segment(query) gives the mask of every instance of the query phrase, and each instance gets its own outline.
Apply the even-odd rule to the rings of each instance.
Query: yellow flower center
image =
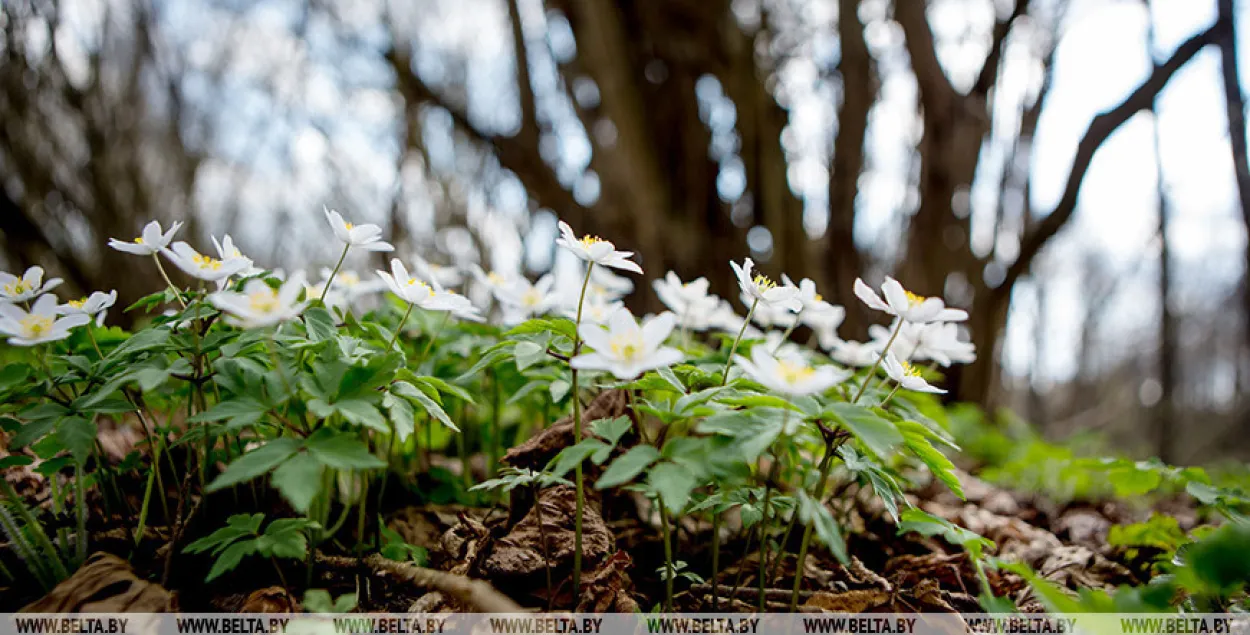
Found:
[[[411,277],[407,282],[407,286],[412,287],[417,287],[423,289],[428,293],[432,293],[432,288],[425,282],[415,278],[416,277]]]
[[[347,230],[352,230],[354,226],[352,223],[348,222],[344,224],[344,225]]]
[[[926,297],[915,294],[909,291],[905,291],[905,293],[910,305],[917,306],[924,303],[927,299]]]
[[[52,329],[54,322],[52,317],[40,315],[29,315],[20,320],[20,324],[27,335],[31,338],[39,337]]]
[[[490,283],[498,285],[505,282],[504,277],[493,271],[487,274],[487,279]]]
[[[87,299],[88,298],[83,298],[69,301],[67,304],[72,307],[77,309],[81,309],[84,305]]]
[[[581,244],[588,248],[593,246],[599,243],[606,242],[601,238],[597,236],[589,235],[585,235],[580,240]]]
[[[339,281],[344,285],[350,287],[354,286],[360,282],[359,276],[354,272],[343,272],[339,274]]]
[[[753,283],[762,291],[770,290],[777,285],[767,277],[761,274],[757,274],[753,279]]]
[[[527,307],[535,307],[541,304],[543,298],[537,289],[530,288],[524,293],[522,299],[523,304]]]
[[[222,261],[201,254],[197,254],[192,257],[192,262],[201,269],[215,270],[219,270],[222,264]]]
[[[19,295],[27,292],[31,290],[31,287],[21,280],[5,285],[3,288],[7,295]]]
[[[921,376],[921,371],[904,360],[903,362],[900,362],[905,375],[918,377]]]
[[[279,305],[277,292],[271,289],[259,290],[249,294],[248,298],[250,308],[259,313],[269,313],[277,310]]]
[[[814,301],[817,302],[821,302],[823,301],[823,297],[821,294],[817,293],[815,294],[814,295]]]
[[[814,369],[804,364],[792,362],[788,360],[779,360],[778,365],[778,372],[785,383],[790,384],[794,384],[807,378],[814,374]]]
[[[136,244],[144,244],[144,241],[142,237],[136,237],[133,242]]]
[[[617,357],[626,361],[633,361],[641,355],[643,346],[640,341],[634,337],[626,336],[617,336],[611,340],[610,345],[612,353]]]

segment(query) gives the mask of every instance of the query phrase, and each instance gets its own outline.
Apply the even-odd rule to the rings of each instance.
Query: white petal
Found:
[[[905,290],[899,282],[893,278],[887,276],[882,286],[882,291],[885,299],[891,308],[894,314],[901,314],[910,308],[910,300]]]
[[[644,321],[641,328],[644,344],[647,350],[651,350],[659,348],[665,341],[675,326],[675,315],[669,312],[666,312]]]
[[[853,289],[856,296],[869,307],[876,310],[892,313],[890,306],[880,298],[877,293],[859,278],[857,278],[854,284]]]

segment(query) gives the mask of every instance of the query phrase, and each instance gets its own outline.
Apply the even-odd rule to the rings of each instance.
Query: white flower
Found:
[[[483,270],[481,266],[474,264],[471,270],[475,280],[478,284],[488,289],[493,293],[497,289],[506,287],[516,282],[521,276],[514,272],[510,276],[493,270],[489,272]]]
[[[348,246],[376,252],[388,252],[393,251],[393,246],[381,240],[382,234],[381,228],[374,224],[366,224],[354,225],[345,221],[337,211],[326,209],[325,214],[328,222],[337,238]]]
[[[831,357],[839,362],[850,366],[865,367],[877,363],[881,350],[871,343],[863,343],[855,341],[839,341],[833,348]]]
[[[611,300],[617,300],[633,292],[635,284],[630,278],[613,273],[611,269],[603,267],[598,267],[592,270],[588,293],[604,297]]]
[[[215,237],[209,236],[221,260],[226,261],[234,259],[241,259],[248,263],[246,267],[239,271],[239,275],[246,277],[254,276],[262,273],[262,270],[255,267],[252,259],[245,256],[235,245],[229,234],[224,234],[220,243]]]
[[[752,275],[753,262],[750,258],[746,258],[742,267],[731,261],[730,264],[738,280],[743,293],[750,299],[749,307],[757,303],[769,308],[780,308],[792,311],[798,311],[802,306],[797,297],[798,289],[791,286],[779,286],[765,276],[758,274]]]
[[[755,304],[752,296],[744,291],[740,294],[740,299],[745,306],[750,307],[754,304],[756,309],[751,313],[752,322],[766,329],[775,327],[788,328],[794,321],[795,313],[788,308],[770,305],[763,303]]]
[[[617,268],[641,274],[642,270],[638,265],[628,259],[634,252],[617,251],[613,243],[594,236],[589,235],[579,238],[574,234],[570,226],[565,221],[560,221],[558,226],[562,236],[556,240],[557,245],[564,247],[582,260],[607,267]]]
[[[162,232],[162,225],[157,221],[151,221],[144,227],[140,236],[135,238],[131,241],[126,241],[110,238],[109,245],[113,249],[127,253],[145,256],[153,255],[168,247],[173,237],[182,226],[182,222],[173,222],[168,231]]]
[[[882,286],[884,300],[861,279],[857,279],[854,285],[854,293],[869,307],[901,318],[909,322],[921,324],[932,322],[951,322],[967,320],[968,315],[964,310],[946,308],[942,298],[925,298],[906,291],[898,281],[887,276]]]
[[[531,284],[526,278],[520,277],[507,284],[495,287],[494,294],[501,304],[505,315],[505,322],[511,324],[518,323],[537,315],[542,315],[560,304],[561,295],[552,291],[555,281],[551,274],[543,275],[537,282]]]
[[[740,355],[735,355],[735,363],[741,367],[752,380],[772,390],[792,396],[801,396],[822,393],[853,375],[850,371],[829,365],[814,367],[808,364],[801,356],[793,355],[779,359],[765,350],[767,346],[757,346],[752,349],[750,360]]]
[[[420,256],[414,254],[411,259],[414,265],[414,269],[419,276],[437,283],[444,288],[458,286],[463,283],[464,279],[463,273],[454,266],[445,266],[429,262]]]
[[[825,301],[822,295],[817,292],[814,281],[806,278],[796,285],[799,290],[797,296],[802,306],[799,316],[800,323],[804,324],[811,328],[817,336],[820,347],[826,350],[833,348],[839,340],[836,333],[837,329],[845,319],[846,312],[844,308]],[[795,286],[788,276],[783,275],[783,281],[788,286]]]
[[[583,304],[581,319],[583,324],[606,324],[612,315],[624,307],[623,302],[609,300],[603,296],[593,298],[589,297]],[[565,310],[565,316],[572,320],[577,320],[577,311],[575,307]]]
[[[771,351],[774,357],[780,357],[801,356],[803,348],[787,339],[783,338],[784,332],[773,330],[765,333],[765,345],[766,350]]]
[[[580,337],[593,352],[576,356],[570,362],[573,368],[584,370],[602,370],[610,372],[620,379],[632,379],[649,370],[670,366],[682,360],[682,353],[674,348],[662,346],[674,327],[675,321],[672,314],[666,313],[645,320],[640,328],[629,309],[621,309],[611,315],[606,329],[600,325],[585,323],[579,327]]]
[[[918,342],[923,325],[903,321],[900,327],[898,317],[889,328],[876,324],[868,326],[868,333],[871,339],[869,343],[879,352],[884,351],[892,337],[894,342],[889,347],[901,361],[909,361],[913,356],[918,346]],[[898,334],[894,334],[897,328]]]
[[[483,320],[476,308],[467,298],[453,292],[444,290],[437,282],[428,283],[410,275],[407,269],[399,259],[395,258],[391,262],[391,272],[377,271],[378,276],[383,280],[392,292],[408,303],[426,310],[450,312],[458,317],[475,321]]]
[[[361,296],[382,291],[387,287],[381,280],[374,279],[364,280],[356,271],[346,270],[340,270],[331,283],[331,295],[338,293],[346,300],[353,300]],[[318,294],[333,271],[327,268],[322,268],[321,273],[323,280],[319,283]]]
[[[244,258],[233,258],[222,260],[203,255],[198,252],[185,242],[180,241],[173,244],[170,248],[162,250],[163,254],[176,266],[189,275],[201,280],[216,282],[230,277],[251,266],[251,262]]]
[[[896,382],[903,388],[919,392],[934,393],[945,393],[945,390],[928,384],[921,376],[919,371],[906,362],[899,361],[893,352],[887,352],[882,364],[888,376]]]
[[[706,278],[701,277],[689,282],[682,282],[675,272],[669,271],[663,279],[653,280],[653,287],[661,301],[677,316],[679,326],[694,330],[703,330],[707,328],[707,318],[717,309],[721,299],[708,293],[709,283]]]
[[[40,296],[63,283],[59,277],[43,281],[44,270],[37,266],[32,266],[25,271],[21,277],[5,272],[0,272],[0,304],[7,302],[14,303],[24,302]]]
[[[96,321],[97,325],[102,325],[108,309],[115,304],[117,296],[116,289],[106,293],[98,291],[92,293],[89,297],[73,300],[56,308],[61,315],[84,315]]]
[[[959,326],[953,323],[931,323],[923,327],[920,332],[914,357],[918,359],[927,359],[935,361],[945,367],[949,366],[953,363],[973,363],[976,359],[975,346],[970,342],[966,342],[959,339]]]
[[[69,337],[71,329],[88,323],[91,319],[86,314],[69,315],[57,318],[58,308],[56,296],[44,295],[37,299],[29,312],[16,305],[10,304],[0,304],[0,334],[8,336],[8,344],[20,346],[32,346],[42,343],[62,340]]]
[[[306,302],[298,302],[299,294],[305,289],[303,273],[296,273],[287,279],[278,289],[274,289],[261,279],[253,279],[248,281],[241,292],[227,291],[219,291],[210,295],[208,299],[211,304],[227,314],[227,322],[243,328],[257,328],[269,326],[297,318],[306,306]]]

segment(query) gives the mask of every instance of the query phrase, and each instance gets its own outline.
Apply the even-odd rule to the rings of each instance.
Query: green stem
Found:
[[[181,291],[173,283],[163,266],[161,262],[158,254],[154,253],[152,256],[161,275],[168,287],[174,294],[183,310],[188,306],[182,295]]]
[[[673,606],[674,572],[673,559],[672,535],[666,506],[657,498],[660,514],[664,546],[666,576],[665,577],[665,595],[664,608],[665,612],[672,612]]]
[[[351,244],[346,244],[344,249],[323,288],[319,298],[317,298],[317,303],[324,308],[325,305],[325,298],[328,294],[331,288],[332,283],[341,268],[350,249]]]
[[[431,333],[426,345],[417,361],[415,366],[419,368],[429,354],[437,338],[449,320],[451,313],[450,311],[445,311],[443,316],[435,330]]]
[[[806,307],[800,309],[800,311],[796,313],[794,320],[790,326],[784,331],[778,344],[772,352],[774,355],[789,338],[800,322],[801,316]]]
[[[798,600],[804,574],[807,554],[812,536],[814,524],[810,519],[805,525],[804,532],[796,565],[796,571],[792,591],[791,601],[789,609],[791,613],[796,612]],[[818,504],[822,504],[825,489],[828,483],[834,450],[834,446],[826,444],[826,454],[821,463],[820,479],[818,482],[814,499]]]
[[[714,505],[712,509],[712,571],[711,576],[712,606],[713,612],[718,611],[719,579],[720,535],[721,515]]]
[[[885,346],[865,377],[863,382],[851,403],[857,403],[866,390],[869,383],[875,375],[877,370],[900,332],[904,321],[900,317],[890,337]]]
[[[581,581],[584,503],[584,475],[582,465],[580,461],[575,467],[575,508],[574,531],[573,576],[573,594],[575,607],[580,596]],[[574,423],[574,443],[581,443],[583,433],[579,393],[578,370],[571,365],[571,361],[579,352],[581,342],[579,333],[585,297],[595,262],[588,262],[585,276],[580,293],[575,325],[575,335],[572,354],[570,358],[571,378],[571,388]]]
[[[77,562],[80,566],[87,558],[88,538],[86,529],[87,511],[85,498],[86,490],[82,464],[80,462],[75,464],[75,503],[77,518],[77,535],[76,539],[77,555]]]
[[[885,408],[898,391],[902,384],[895,384],[894,388],[890,392],[883,400],[880,405],[881,408]]]
[[[763,501],[762,514],[760,522],[760,548],[758,584],[759,595],[758,600],[758,610],[762,612],[765,608],[766,570],[770,546],[767,533],[770,519],[770,503],[772,491],[771,483],[775,480],[779,472],[780,461],[778,456],[774,456],[767,479],[764,484],[765,492]]]
[[[744,321],[742,326],[731,347],[724,370],[721,386],[726,385],[729,372],[732,365],[734,356],[741,340],[759,303],[758,297],[753,302]]]
[[[408,307],[403,316],[397,325],[391,339],[388,344],[387,349],[388,351],[393,349],[403,328],[412,312],[415,305],[409,303]]]
[[[90,323],[85,326],[87,326],[86,331],[93,347],[100,359],[104,358],[93,331],[94,324]]]

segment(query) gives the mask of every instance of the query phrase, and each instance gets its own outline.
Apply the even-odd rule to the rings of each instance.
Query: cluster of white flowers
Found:
[[[854,294],[869,307],[894,317],[891,327],[871,326],[867,343],[840,339],[837,331],[846,316],[845,308],[826,302],[809,278],[796,283],[783,274],[780,285],[756,271],[752,259],[729,263],[738,281],[745,317],[728,301],[712,293],[706,277],[685,282],[672,270],[651,285],[667,311],[639,322],[622,301],[634,288],[634,281],[613,271],[642,274],[641,267],[609,241],[593,236],[578,237],[567,223],[560,222],[556,244],[584,263],[580,283],[558,280],[550,273],[532,282],[519,272],[487,272],[475,265],[469,270],[434,264],[414,254],[407,265],[399,258],[392,259],[389,270],[367,278],[342,267],[349,251],[393,252],[378,225],[349,223],[336,211],[325,209],[326,221],[344,249],[335,267],[322,269],[320,282],[309,285],[303,272],[269,274],[283,282],[275,287],[227,235],[212,239],[216,258],[174,239],[182,224],[176,222],[167,230],[154,220],[132,241],[110,239],[109,246],[121,252],[154,258],[159,267],[162,256],[192,278],[217,285],[206,299],[225,314],[229,323],[245,328],[272,326],[298,317],[306,307],[318,302],[341,313],[350,310],[362,297],[388,290],[413,308],[444,312],[466,320],[481,321],[495,300],[503,324],[515,324],[540,315],[562,315],[573,319],[586,349],[570,361],[574,368],[607,371],[624,380],[681,361],[683,352],[664,345],[676,328],[684,335],[715,329],[737,335],[729,357],[749,378],[771,389],[792,396],[823,392],[854,375],[847,367],[881,367],[899,388],[927,392],[943,392],[925,381],[911,363],[927,361],[944,366],[976,360],[974,345],[961,339],[957,322],[968,319],[965,311],[946,307],[942,299],[918,297],[887,276],[879,294],[857,279]],[[21,276],[0,272],[0,331],[13,344],[26,346],[65,339],[73,328],[95,321],[100,325],[118,294],[100,292],[62,305],[49,292],[61,283],[60,279],[43,280],[44,270],[33,266]],[[486,293],[484,306],[451,289],[470,281]],[[789,337],[799,325],[809,328],[817,349],[807,349]],[[746,357],[734,354],[742,338],[765,340]],[[181,303],[183,297],[160,268]]]

